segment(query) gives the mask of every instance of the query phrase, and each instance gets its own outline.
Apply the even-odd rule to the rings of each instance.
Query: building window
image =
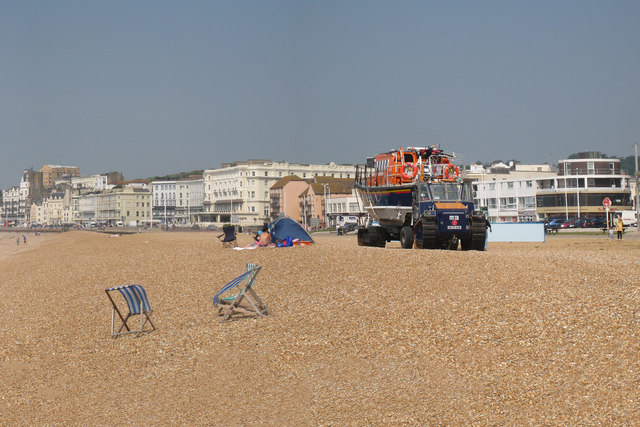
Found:
[[[268,175],[268,171],[265,171],[264,174],[265,178],[266,177],[270,176]]]
[[[594,162],[588,162],[587,165],[587,174],[591,175],[595,174],[595,171]]]
[[[504,198],[500,198],[500,208],[503,209],[515,209],[516,205],[516,199],[513,197],[508,197]]]

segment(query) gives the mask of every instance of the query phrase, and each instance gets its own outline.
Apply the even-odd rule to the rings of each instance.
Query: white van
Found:
[[[124,225],[122,221],[118,221],[114,224],[118,227],[122,227]]]
[[[626,210],[624,211],[617,211],[613,213],[612,221],[614,225],[617,220],[617,217],[620,216],[622,217],[623,225],[626,227],[630,226],[634,226],[634,227],[638,225],[638,221],[636,216],[636,212],[632,210]]]

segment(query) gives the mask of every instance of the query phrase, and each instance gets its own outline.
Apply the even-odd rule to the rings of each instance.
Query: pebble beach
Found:
[[[223,248],[215,232],[150,232],[117,237],[88,231],[27,235],[28,243],[18,245],[12,232],[0,236],[0,425],[478,425],[515,425],[640,424],[640,240],[631,238],[620,241],[590,236],[550,236],[545,243],[490,243],[487,252],[402,250],[396,242],[384,248],[357,247],[356,237],[314,234],[314,246],[236,251]],[[130,283],[145,286],[157,330],[140,336],[110,337],[111,307],[104,289]],[[241,273],[248,261],[263,266],[254,289],[270,310],[269,317],[236,317],[221,325],[211,300],[216,290]],[[239,235],[240,246],[250,244],[250,236]]]

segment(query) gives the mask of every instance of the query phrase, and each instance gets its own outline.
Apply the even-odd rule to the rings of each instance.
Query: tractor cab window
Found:
[[[422,202],[430,201],[431,199],[428,186],[426,185],[421,185],[419,188],[419,201]]]
[[[461,200],[470,202],[473,201],[473,190],[471,184],[467,183],[462,185],[462,191]]]
[[[456,183],[439,183],[437,184],[432,184],[431,189],[433,196],[434,201],[457,201],[461,200],[463,191],[463,185]]]

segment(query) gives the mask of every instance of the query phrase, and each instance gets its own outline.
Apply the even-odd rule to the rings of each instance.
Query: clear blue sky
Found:
[[[48,163],[79,166],[83,175],[118,170],[128,179],[219,166],[221,162],[259,158],[318,163],[359,163],[369,155],[400,146],[440,144],[445,149],[463,154],[462,162],[518,159],[522,161],[554,163],[572,153],[589,149],[615,156],[633,155],[633,144],[640,141],[640,4],[636,1],[303,1],[55,1],[0,1],[0,189],[17,185],[23,169]]]

